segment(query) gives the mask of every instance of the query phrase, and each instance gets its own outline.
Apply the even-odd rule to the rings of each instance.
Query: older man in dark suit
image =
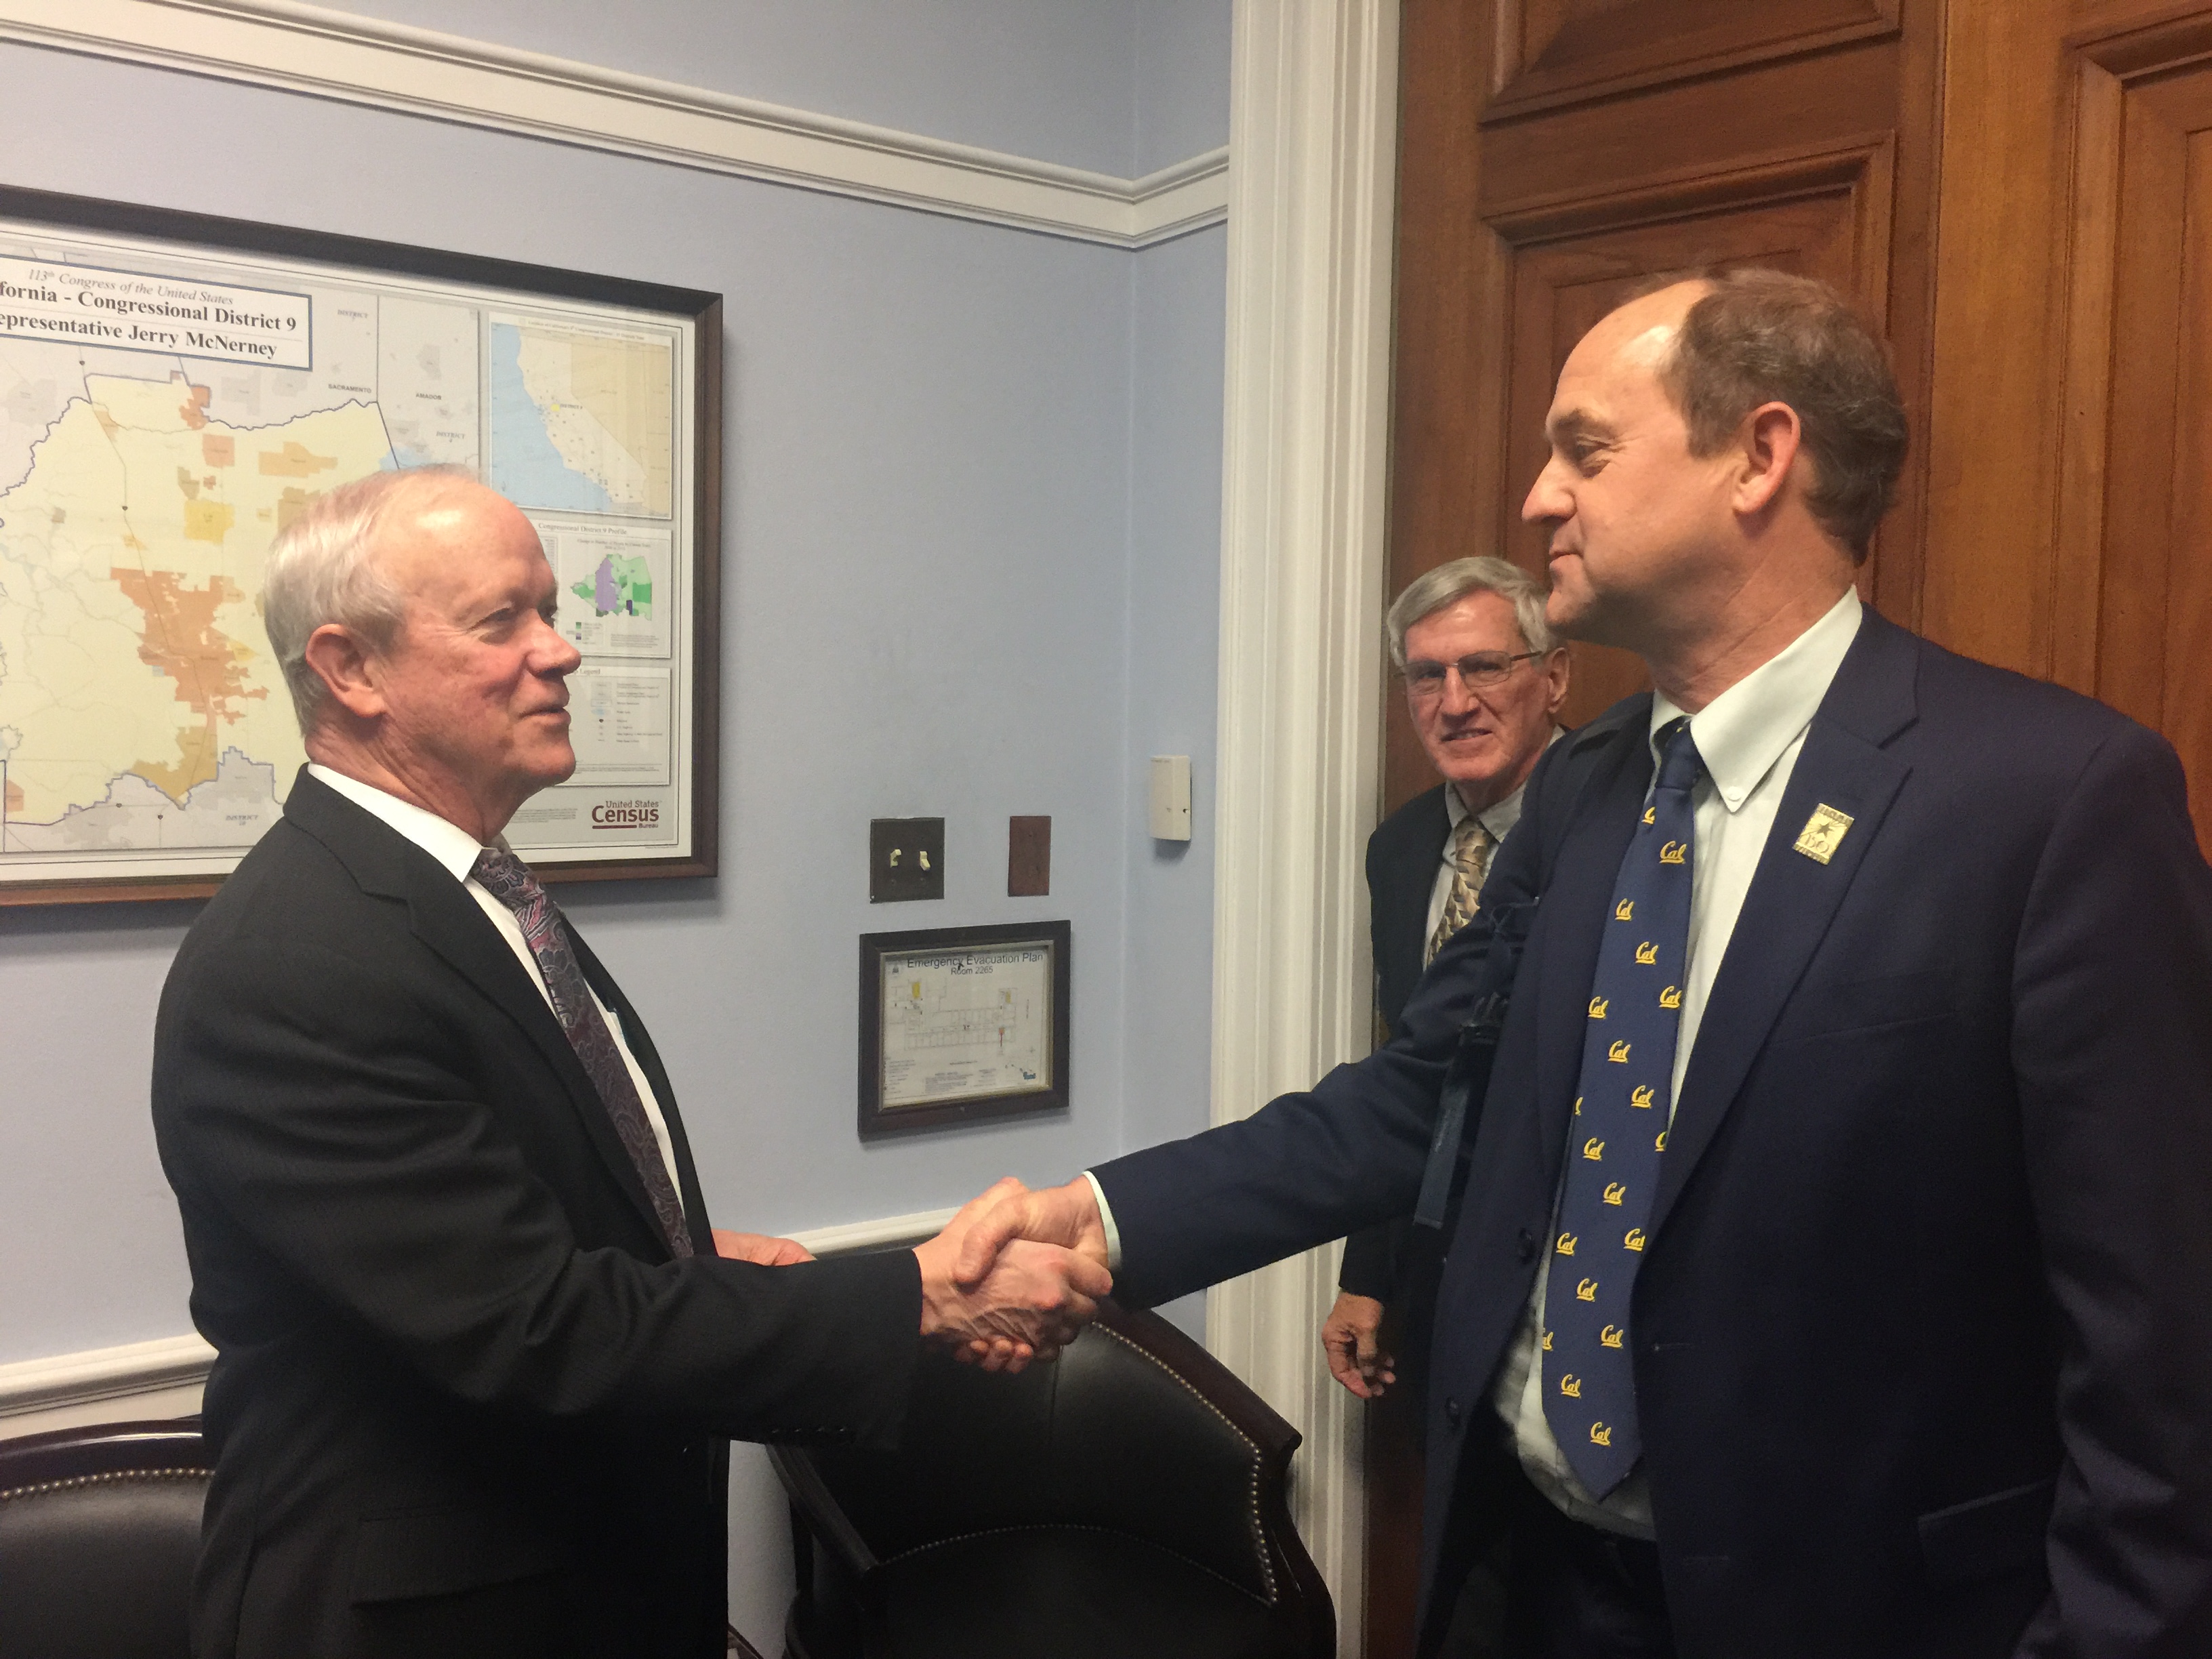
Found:
[[[1103,1269],[1062,1250],[1024,1260],[967,1291],[950,1278],[962,1221],[917,1249],[815,1264],[793,1243],[711,1229],[667,1074],[636,1012],[499,832],[526,798],[573,770],[565,679],[579,657],[553,626],[557,587],[530,523],[512,504],[462,476],[434,469],[349,484],[312,506],[273,550],[264,606],[312,757],[273,828],[198,919],[172,969],[157,1022],[153,1098],[159,1149],[182,1212],[196,1324],[218,1351],[204,1408],[216,1458],[193,1595],[194,1650],[204,1659],[362,1656],[719,1656],[724,1649],[726,1437],[885,1443],[896,1437],[919,1342],[999,1340],[992,1358],[1018,1363],[1065,1340],[1108,1282]]]
[[[1512,1516],[1511,1621],[1520,1651],[1543,1656],[2188,1659],[2212,1651],[2212,887],[2170,745],[2094,701],[1955,657],[1862,607],[1853,581],[1902,462],[1905,416],[1877,340],[1820,283],[1750,270],[1673,285],[1613,312],[1570,355],[1547,423],[1553,453],[1524,509],[1549,534],[1553,621],[1571,635],[1638,650],[1656,683],[1550,750],[1487,880],[1481,915],[1441,953],[1388,1047],[1239,1123],[1115,1161],[1060,1188],[1009,1199],[969,1234],[964,1272],[1010,1236],[1059,1237],[1118,1261],[1121,1291],[1138,1300],[1181,1294],[1406,1207],[1416,1191],[1463,1028],[1499,965],[1492,941],[1525,932],[1439,1296],[1430,1403],[1424,1634],[1435,1643],[1478,1527]]]
[[[1569,689],[1568,653],[1545,618],[1546,586],[1506,560],[1487,556],[1451,561],[1417,577],[1395,600],[1384,619],[1388,646],[1416,733],[1443,781],[1392,812],[1369,838],[1365,859],[1379,1024],[1392,1034],[1420,975],[1449,938],[1473,918],[1492,855],[1518,820],[1525,781],[1559,730],[1555,720]],[[1395,1302],[1401,1320],[1422,1321],[1426,1310],[1406,1307],[1412,1224],[1407,1216],[1347,1237],[1340,1271],[1340,1295],[1320,1334],[1332,1375],[1356,1397],[1374,1398],[1395,1380],[1395,1359],[1378,1346],[1386,1310]],[[1422,1332],[1401,1328],[1409,1353],[1424,1351]]]

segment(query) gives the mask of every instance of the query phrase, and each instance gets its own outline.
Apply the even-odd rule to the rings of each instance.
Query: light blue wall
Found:
[[[1225,232],[1217,228],[1137,254],[190,76],[0,46],[0,154],[9,184],[252,218],[715,290],[726,296],[722,875],[717,881],[571,889],[563,900],[649,1018],[684,1109],[711,1204],[723,1224],[792,1231],[960,1202],[999,1174],[1064,1180],[1085,1163],[1203,1125],[1210,976],[1212,781]],[[187,1282],[173,1203],[145,1121],[151,1020],[162,980],[193,907],[0,909],[0,1362],[168,1335],[185,1329]],[[1226,3],[1198,4],[1173,20],[1176,37],[1219,39],[1212,82],[1184,63],[1181,81],[1139,99],[1136,43],[1168,6],[734,6],[752,37],[749,89],[894,125],[927,125],[888,94],[898,60],[862,23],[925,14],[959,37],[1030,28],[1022,48],[1059,76],[1051,99],[981,73],[949,88],[915,58],[908,99],[927,90],[947,135],[1108,168],[1226,133]],[[863,1147],[853,1131],[855,936],[864,931],[1066,916],[1075,939],[1074,1110],[1044,1122],[978,1127]],[[788,1546],[764,1462],[740,1456],[733,1477],[732,1604],[746,1632],[771,1646],[788,1595]],[[865,901],[867,820],[910,813],[948,819],[948,901],[871,908]],[[610,9],[448,0],[422,10],[444,26],[583,55]],[[1199,839],[1163,854],[1144,832],[1146,757],[1194,757]],[[1005,817],[1048,812],[1054,819],[1053,896],[1004,897]],[[669,4],[637,9],[599,56],[672,73],[690,63],[615,56],[676,50]],[[1062,106],[1091,80],[1118,87],[1106,118]]]
[[[1139,175],[1227,143],[1230,0],[633,0],[623,6],[567,0],[531,7],[508,0],[348,0],[339,9],[1117,176]]]

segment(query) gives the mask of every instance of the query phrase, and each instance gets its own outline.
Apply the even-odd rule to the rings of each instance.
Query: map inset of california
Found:
[[[259,582],[270,540],[320,492],[379,470],[447,462],[482,471],[496,489],[556,516],[540,526],[564,588],[560,625],[591,654],[669,658],[672,527],[618,521],[669,518],[672,503],[672,343],[492,319],[476,305],[349,289],[325,276],[273,277],[0,224],[0,879],[39,875],[74,860],[198,855],[179,870],[242,852],[276,818],[303,755],[285,686],[261,625]],[[667,777],[667,738],[664,717],[629,719],[602,739],[610,778]],[[643,681],[648,714],[672,690],[666,670]]]
[[[666,519],[672,507],[673,361],[668,343],[568,331],[494,316],[489,324],[490,404],[488,483],[526,509],[578,511]]]

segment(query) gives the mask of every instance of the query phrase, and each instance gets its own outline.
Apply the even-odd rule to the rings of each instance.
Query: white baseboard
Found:
[[[198,1413],[204,1379],[216,1355],[213,1347],[195,1334],[0,1364],[0,1439],[101,1423],[173,1418]],[[939,1231],[956,1213],[949,1208],[812,1229],[792,1235],[819,1258],[916,1243]]]
[[[289,0],[0,0],[0,39],[326,98],[1090,241],[1139,248],[1222,220],[1228,210],[1228,155],[1224,148],[1134,180],[1025,158]]]

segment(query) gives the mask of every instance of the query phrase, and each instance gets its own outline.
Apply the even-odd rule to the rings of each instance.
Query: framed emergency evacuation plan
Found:
[[[262,569],[272,538],[321,491],[377,471],[447,463],[467,468],[530,516],[559,581],[558,626],[584,659],[569,682],[576,774],[526,802],[506,831],[510,844],[549,879],[712,875],[716,856],[720,301],[716,295],[147,208],[0,188],[0,903],[205,896],[279,816],[305,754],[258,611]]]
[[[1069,1103],[1070,924],[1054,921],[862,935],[860,942],[859,1129],[866,1139],[906,1130],[1063,1109]]]

